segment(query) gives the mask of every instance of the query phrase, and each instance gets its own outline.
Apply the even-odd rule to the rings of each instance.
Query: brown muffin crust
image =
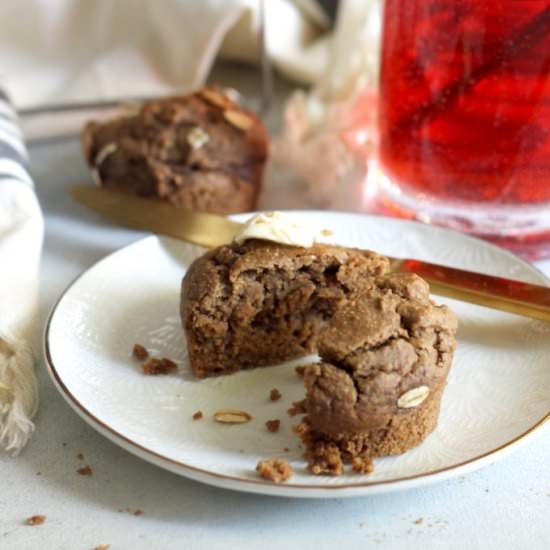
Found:
[[[359,473],[371,473],[374,469],[370,467],[373,458],[400,454],[420,444],[437,426],[442,394],[444,387],[442,386],[431,394],[421,406],[402,414],[397,414],[389,420],[387,426],[352,434],[328,435],[312,428],[307,416],[293,429],[305,445],[305,455],[309,471],[314,474],[340,475],[343,471],[344,463],[356,464],[353,470]]]
[[[300,248],[252,240],[239,245],[233,243],[210,251],[193,263],[184,278],[182,287],[181,318],[187,338],[188,350],[193,371],[199,377],[223,374],[257,366],[268,365],[316,352],[319,331],[325,327],[336,312],[359,293],[373,285],[376,277],[388,271],[389,263],[387,259],[372,252],[318,244],[310,248]]]
[[[240,106],[216,88],[204,88],[192,94],[146,102],[138,111],[106,122],[89,122],[84,128],[81,139],[83,155],[102,186],[147,197],[157,197],[178,206],[223,214],[246,211],[254,208],[261,186],[264,165],[267,157],[268,139],[265,129],[256,115]]]
[[[437,392],[446,380],[455,346],[456,316],[445,306],[438,306],[431,302],[427,283],[414,274],[390,274],[377,278],[375,285],[337,312],[329,325],[320,335],[318,349],[323,362],[309,367],[305,374],[307,417],[314,428],[327,434],[337,436],[386,427],[395,415],[408,414],[409,409],[397,407],[399,398],[410,390],[426,386],[428,394]]]
[[[322,362],[308,367],[305,372],[306,397],[304,401],[306,416],[295,430],[304,442],[310,472],[337,475],[342,469],[342,465],[335,469],[334,464],[351,462],[354,470],[361,473],[372,471],[372,458],[401,453],[421,443],[436,427],[442,395],[455,348],[456,316],[445,306],[437,306],[429,299],[429,286],[417,276],[408,274],[387,274],[377,278],[375,284],[336,313],[328,327],[320,333],[318,347]]]

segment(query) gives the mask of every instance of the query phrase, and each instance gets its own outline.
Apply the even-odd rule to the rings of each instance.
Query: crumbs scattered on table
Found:
[[[108,550],[110,549],[110,545],[106,544],[101,544],[96,546],[95,546],[93,550]]]
[[[133,348],[132,353],[133,357],[141,361],[145,360],[149,357],[149,353],[147,349],[143,346],[139,344],[136,343]]]
[[[200,420],[203,418],[203,414],[202,411],[198,410],[192,416],[193,420]]]
[[[414,524],[419,525],[421,525],[423,522],[424,521],[422,517],[419,518],[414,521]]]
[[[286,447],[282,450],[285,452],[289,452],[291,450],[287,447]]]
[[[26,524],[30,526],[34,526],[43,524],[46,520],[47,519],[45,515],[34,515],[32,516],[27,518],[25,522]]]
[[[282,396],[282,395],[277,388],[275,388],[270,391],[270,400],[273,401],[278,401]]]
[[[120,508],[116,512],[123,513],[127,513],[133,515],[137,517],[141,516],[145,513],[140,509],[134,509],[134,510],[129,507],[128,507],[124,509]]]
[[[87,465],[78,469],[77,468],[77,473],[82,476],[86,476],[91,477],[93,473],[91,466]]]
[[[278,419],[272,419],[274,420],[269,420],[264,423],[266,427],[269,432],[274,433],[278,431],[280,427],[280,420]]]
[[[299,376],[303,377],[305,373],[306,366],[297,366],[296,368],[295,366],[295,371]]]
[[[292,402],[292,406],[288,409],[288,413],[291,417],[302,414],[306,413],[305,399],[300,401]]]
[[[161,375],[168,374],[177,370],[177,364],[171,360],[167,358],[158,359],[153,357],[149,359],[146,363],[142,364],[142,369],[145,375]]]
[[[294,473],[293,469],[287,461],[283,459],[275,458],[273,459],[262,460],[257,463],[256,470],[261,478],[277,483],[284,482],[291,478]]]
[[[76,456],[76,458],[80,460],[84,460],[84,456],[83,453],[78,453]]]

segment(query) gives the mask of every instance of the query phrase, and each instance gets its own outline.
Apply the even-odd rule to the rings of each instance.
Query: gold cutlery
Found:
[[[142,198],[89,185],[74,185],[69,188],[70,195],[79,203],[101,214],[117,224],[169,236],[206,247],[213,247],[230,242],[241,229],[243,224],[222,216],[182,209],[157,200]],[[541,320],[550,321],[550,288],[520,281],[473,272],[413,259],[390,258],[392,269],[397,272],[408,272],[418,274],[428,282],[434,294]]]

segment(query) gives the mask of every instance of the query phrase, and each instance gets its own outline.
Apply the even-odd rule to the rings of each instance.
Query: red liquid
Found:
[[[405,193],[437,199],[450,203],[457,201],[483,202],[509,205],[550,203],[550,2],[546,0],[386,0],[381,74],[380,145],[380,160],[385,172]]]

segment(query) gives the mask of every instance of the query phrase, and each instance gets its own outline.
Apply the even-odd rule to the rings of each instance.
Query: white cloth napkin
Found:
[[[38,390],[33,368],[33,356],[28,340],[32,330],[37,308],[39,260],[43,236],[43,222],[31,179],[27,170],[28,158],[17,123],[17,117],[6,96],[0,92],[0,446],[16,455],[23,448],[34,428],[32,420],[38,405]]]

